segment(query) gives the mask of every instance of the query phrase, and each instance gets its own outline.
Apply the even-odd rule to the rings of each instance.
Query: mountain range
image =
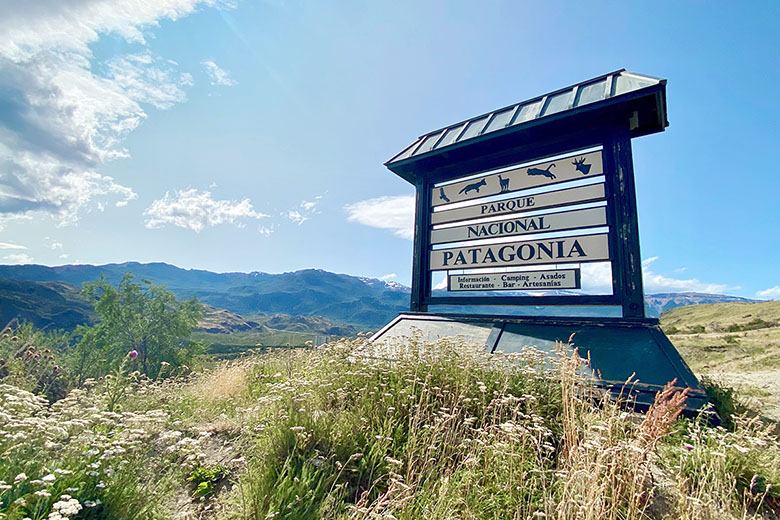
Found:
[[[0,326],[17,317],[43,327],[70,329],[81,323],[89,323],[94,319],[89,305],[79,299],[78,294],[82,283],[102,278],[117,285],[126,272],[164,286],[180,299],[195,297],[213,309],[205,329],[228,332],[260,327],[302,331],[308,327],[319,332],[329,330],[335,335],[355,329],[375,329],[389,322],[401,311],[408,310],[410,289],[397,283],[312,269],[276,274],[258,272],[244,273],[216,273],[204,270],[184,269],[169,264],[128,262],[102,265],[66,265],[54,267],[35,265],[0,265]],[[666,293],[646,295],[647,315],[657,317],[664,311],[675,307],[700,303],[747,302],[752,300],[731,296],[695,293]],[[321,321],[311,320],[296,321],[295,317],[322,317]],[[536,307],[534,314],[544,314],[546,309]],[[269,319],[274,315],[280,315],[276,320]],[[223,309],[227,314],[218,314]]]

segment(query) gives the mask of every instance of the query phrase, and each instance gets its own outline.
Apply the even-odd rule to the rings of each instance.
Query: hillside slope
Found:
[[[682,307],[665,312],[661,317],[661,325],[694,372],[737,387],[744,394],[751,395],[762,405],[767,415],[780,419],[780,301],[753,303],[723,303]]]

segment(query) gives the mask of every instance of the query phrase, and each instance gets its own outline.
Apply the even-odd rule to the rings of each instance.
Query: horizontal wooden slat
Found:
[[[439,187],[431,188],[431,205],[435,207],[450,203],[482,198],[503,193],[509,193],[531,188],[555,184],[603,174],[602,155],[601,150],[584,154],[578,154],[567,157],[525,166],[498,173],[492,174]]]
[[[487,202],[480,204],[447,210],[432,212],[430,220],[432,224],[440,224],[500,215],[504,215],[562,206],[572,204],[598,201],[605,199],[605,187],[604,183],[582,186],[532,195],[527,195],[494,202]]]

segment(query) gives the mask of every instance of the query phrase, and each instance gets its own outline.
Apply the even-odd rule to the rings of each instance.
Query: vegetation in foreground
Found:
[[[321,349],[281,351],[218,364],[213,369],[174,378],[153,379],[128,369],[138,360],[128,357],[111,376],[86,380],[55,403],[10,383],[0,387],[0,519],[83,518],[120,519],[190,518],[250,519],[377,518],[414,519],[579,518],[585,519],[698,518],[776,518],[780,507],[780,444],[767,425],[747,416],[734,416],[730,430],[678,417],[683,396],[669,387],[645,416],[630,414],[616,403],[596,396],[576,374],[580,360],[561,349],[561,358],[551,361],[532,349],[519,355],[490,355],[450,340],[424,345],[413,338],[399,348],[393,361],[374,358],[364,339],[333,344]]]

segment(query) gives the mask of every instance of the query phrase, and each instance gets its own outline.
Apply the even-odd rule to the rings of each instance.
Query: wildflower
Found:
[[[17,475],[14,480],[14,484],[19,484],[17,483],[24,482],[28,478],[26,474],[25,473],[21,473]]]
[[[685,450],[690,451],[694,449],[694,446],[688,443],[685,443],[683,446]]]
[[[63,495],[59,498],[62,500],[56,502],[52,505],[52,509],[62,517],[69,517],[78,514],[82,507],[82,506],[77,499],[73,499],[70,495]]]
[[[50,497],[51,495],[50,493],[44,490],[40,490],[33,493],[37,496],[44,497]]]
[[[52,482],[56,480],[56,476],[53,474],[51,473],[41,478],[43,479],[40,479],[44,482],[48,482],[48,483]]]
[[[136,359],[138,355],[138,353],[136,350],[132,350],[128,353],[128,357],[131,359]]]

